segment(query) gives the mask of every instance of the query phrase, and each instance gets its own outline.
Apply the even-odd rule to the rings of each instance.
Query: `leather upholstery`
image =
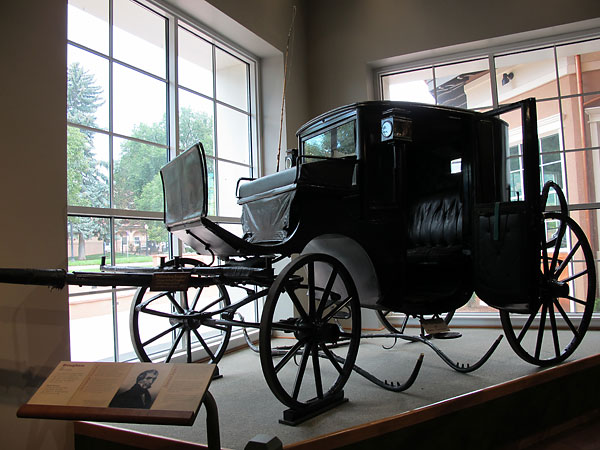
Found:
[[[462,203],[457,191],[434,194],[424,198],[411,207],[408,219],[408,247],[407,256],[409,262],[426,262],[435,263],[459,255],[462,250]]]

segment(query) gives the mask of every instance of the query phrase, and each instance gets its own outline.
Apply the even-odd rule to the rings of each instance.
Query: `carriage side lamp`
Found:
[[[293,149],[289,149],[286,151],[285,164],[285,168],[288,169],[297,165],[298,151],[298,149],[297,149],[291,148]]]
[[[400,116],[404,111],[396,109],[390,109],[392,110],[385,111],[381,120],[381,141],[384,142],[398,139],[408,141],[412,141],[412,121],[405,117]]]

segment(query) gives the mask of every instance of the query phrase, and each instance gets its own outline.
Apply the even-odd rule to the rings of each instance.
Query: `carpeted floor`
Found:
[[[390,392],[376,386],[356,373],[352,374],[344,389],[348,402],[295,427],[283,425],[278,422],[285,407],[273,396],[262,375],[259,356],[247,348],[225,356],[219,365],[223,378],[213,381],[209,390],[216,400],[219,412],[221,444],[224,448],[242,450],[248,441],[257,434],[265,434],[279,437],[285,445],[301,441],[398,414],[466,393],[538,372],[540,369],[519,359],[504,338],[488,362],[477,371],[467,374],[458,373],[447,365],[428,347],[422,344],[399,341],[390,349],[384,349],[393,343],[393,339],[362,339],[356,364],[383,379],[403,382],[409,375],[420,353],[425,355],[423,366],[414,385],[406,391],[399,393]],[[463,337],[453,340],[435,340],[436,345],[445,351],[452,359],[461,363],[475,363],[503,331],[499,329],[461,329]],[[116,424],[117,427],[199,443],[206,443],[206,421],[204,407],[192,427],[132,425]],[[600,341],[600,331],[588,331],[584,340],[569,361],[598,353]]]

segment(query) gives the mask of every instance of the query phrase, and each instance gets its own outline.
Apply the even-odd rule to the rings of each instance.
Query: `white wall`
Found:
[[[309,18],[306,29],[309,106],[309,114],[314,116],[340,105],[374,98],[371,76],[371,65],[385,59],[445,47],[576,22],[600,16],[600,2],[596,0],[573,0],[567,3],[562,0],[505,0],[501,2],[474,0],[436,1],[408,0],[307,0]]]
[[[66,0],[46,0],[42,2],[3,2],[0,18],[0,147],[2,158],[0,164],[0,191],[2,195],[2,219],[0,223],[0,267],[26,267],[49,268],[66,267]],[[72,426],[69,422],[16,418],[16,409],[24,403],[59,361],[69,359],[68,318],[67,292],[43,287],[0,285],[0,424],[2,449],[38,449],[68,448],[72,446]]]

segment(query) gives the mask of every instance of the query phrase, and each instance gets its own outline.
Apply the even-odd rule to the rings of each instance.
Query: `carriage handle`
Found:
[[[236,198],[240,199],[239,195],[239,191],[240,183],[243,181],[253,181],[257,179],[254,177],[242,177],[237,180],[235,194]]]

